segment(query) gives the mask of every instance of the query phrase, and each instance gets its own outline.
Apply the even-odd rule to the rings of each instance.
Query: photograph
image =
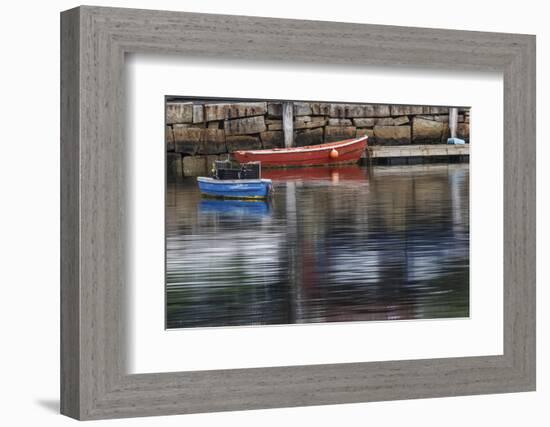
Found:
[[[470,317],[470,200],[469,176],[470,108],[466,106],[440,106],[349,103],[324,101],[206,98],[165,95],[166,190],[165,195],[165,325],[167,329],[457,318]]]

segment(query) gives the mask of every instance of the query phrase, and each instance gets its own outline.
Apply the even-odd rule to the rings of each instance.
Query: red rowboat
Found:
[[[263,167],[293,167],[328,165],[358,162],[361,156],[365,151],[367,144],[368,136],[363,137],[316,145],[291,148],[280,148],[260,150],[240,151],[236,151],[232,153],[234,159],[240,163],[244,163],[256,161],[260,161]]]

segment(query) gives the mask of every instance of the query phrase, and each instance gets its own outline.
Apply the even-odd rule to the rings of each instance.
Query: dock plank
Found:
[[[443,156],[458,156],[469,155],[469,144],[461,145],[434,144],[430,145],[413,145],[391,146],[368,146],[368,156],[373,159],[378,158],[409,157],[420,157]]]

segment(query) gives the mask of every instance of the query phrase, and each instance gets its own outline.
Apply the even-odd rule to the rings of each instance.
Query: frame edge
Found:
[[[80,164],[79,154],[80,138],[80,24],[80,8],[75,8],[60,13],[61,28],[60,37],[61,54],[60,59],[60,103],[60,163],[61,167],[60,176],[61,195],[60,204],[60,228],[61,232],[60,251],[60,273],[61,283],[60,302],[61,326],[60,349],[60,413],[76,419],[81,419],[80,350],[80,305],[79,254],[80,237],[79,186]]]

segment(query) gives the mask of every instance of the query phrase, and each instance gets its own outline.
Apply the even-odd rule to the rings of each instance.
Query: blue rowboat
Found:
[[[262,199],[267,198],[272,188],[272,181],[269,179],[217,179],[205,177],[198,177],[197,179],[199,188],[202,194],[207,196],[214,197],[240,199]]]

